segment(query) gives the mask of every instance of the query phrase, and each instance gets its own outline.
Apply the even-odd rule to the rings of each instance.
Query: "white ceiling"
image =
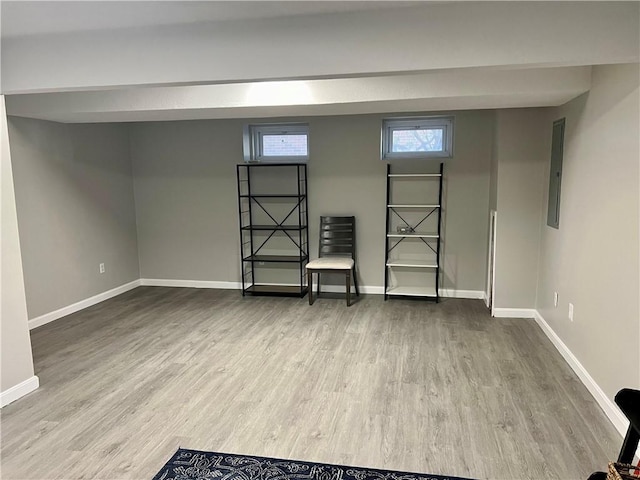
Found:
[[[7,96],[7,114],[67,122],[142,121],[290,116],[554,106],[589,90],[591,65],[639,62],[640,2],[418,1],[157,1],[0,1],[2,29],[2,66],[0,92]]]
[[[193,0],[171,1],[14,1],[1,0],[1,37],[8,37],[116,29],[173,25],[206,22],[215,22],[249,20],[333,13],[388,9],[424,4],[424,1],[235,1],[201,1]]]

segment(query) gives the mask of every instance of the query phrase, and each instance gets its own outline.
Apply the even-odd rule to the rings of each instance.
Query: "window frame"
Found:
[[[430,116],[428,117],[393,117],[383,119],[381,134],[381,160],[408,159],[445,158],[451,158],[453,155],[454,116]],[[393,133],[396,131],[419,130],[426,130],[429,129],[443,129],[443,148],[441,151],[422,152],[393,152]]]
[[[309,134],[309,124],[305,123],[282,123],[278,124],[256,124],[246,125],[244,129],[243,142],[244,158],[245,162],[262,163],[307,163],[309,158],[310,135]],[[264,150],[263,137],[271,135],[301,135],[303,133],[307,139],[307,155],[295,155],[265,156],[263,152]]]

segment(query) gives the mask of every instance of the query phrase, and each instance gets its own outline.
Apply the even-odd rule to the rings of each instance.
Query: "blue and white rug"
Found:
[[[154,476],[153,480],[341,480],[472,480],[458,477],[384,470],[355,467],[251,456],[182,449],[178,450],[162,469]]]

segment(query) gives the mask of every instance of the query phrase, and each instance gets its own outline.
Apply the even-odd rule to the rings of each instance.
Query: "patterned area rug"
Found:
[[[383,470],[315,463],[271,458],[239,455],[182,449],[178,450],[156,476],[152,480],[311,480],[472,480],[457,477]]]

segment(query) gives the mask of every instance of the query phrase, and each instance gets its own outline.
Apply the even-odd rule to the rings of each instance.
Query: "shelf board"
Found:
[[[305,225],[253,225],[249,226],[243,226],[241,230],[249,231],[253,230],[270,231],[299,230],[303,230],[308,227]]]
[[[386,237],[393,238],[432,238],[436,239],[440,237],[436,234],[422,233],[419,232],[409,233],[404,234],[400,233],[389,232]]]
[[[243,261],[249,262],[252,261],[256,262],[277,263],[299,263],[308,259],[308,255],[254,255],[243,258]]]
[[[440,204],[390,204],[386,206],[389,208],[440,208]]]
[[[434,174],[389,174],[388,176],[391,178],[409,178],[428,177],[441,177],[442,175],[438,173]]]
[[[302,287],[298,285],[271,285],[254,284],[244,289],[246,293],[260,295],[272,295],[295,296],[304,296],[308,291],[308,287],[304,286]]]
[[[396,287],[388,288],[386,292],[387,295],[398,296],[406,296],[425,297],[436,298],[437,296],[434,288],[424,287],[413,287],[405,286],[403,287]]]
[[[438,268],[437,262],[436,264],[434,260],[418,260],[411,259],[407,260],[391,260],[386,263],[386,267],[396,267],[419,268]]]

